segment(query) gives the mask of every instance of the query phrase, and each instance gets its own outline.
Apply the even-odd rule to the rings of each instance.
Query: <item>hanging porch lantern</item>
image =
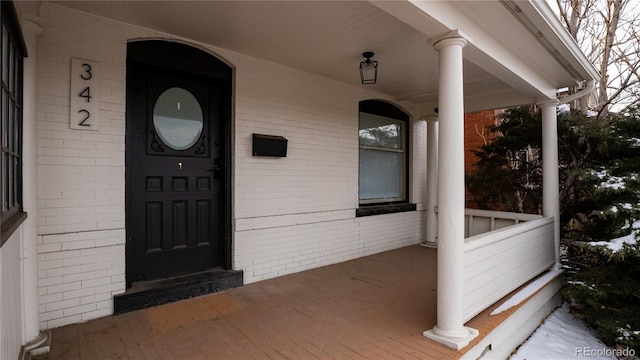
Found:
[[[376,84],[377,78],[378,66],[378,62],[371,59],[375,53],[371,52],[365,52],[362,54],[364,58],[365,56],[365,60],[361,61],[359,66],[360,70],[360,75],[362,84]]]

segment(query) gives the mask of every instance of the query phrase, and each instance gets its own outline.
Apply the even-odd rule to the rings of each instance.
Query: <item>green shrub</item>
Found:
[[[595,330],[601,340],[607,345],[613,347],[632,348],[640,353],[640,249],[637,244],[633,245],[625,244],[621,250],[615,252],[602,246],[595,246],[584,243],[573,242],[568,248],[565,266],[567,270],[565,274],[566,284],[564,291],[565,300],[570,304],[573,313],[584,320],[587,324]]]

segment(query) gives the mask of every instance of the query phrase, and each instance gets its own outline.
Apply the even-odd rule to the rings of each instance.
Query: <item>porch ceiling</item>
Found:
[[[470,1],[413,3],[409,2],[324,1],[51,1],[58,5],[137,25],[292,67],[344,82],[360,86],[358,67],[363,51],[373,51],[380,65],[378,84],[369,87],[399,100],[410,100],[430,107],[437,104],[438,66],[437,53],[428,42],[430,38],[457,28],[468,29],[471,38],[480,37],[465,48],[464,80],[467,111],[528,103],[554,96],[555,88],[574,84],[575,80],[547,50],[521,25],[501,2]],[[493,56],[493,47],[500,46],[499,56]],[[533,74],[530,80],[521,74]]]

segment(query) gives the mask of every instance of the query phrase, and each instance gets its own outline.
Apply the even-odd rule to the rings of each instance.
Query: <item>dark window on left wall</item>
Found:
[[[0,217],[1,226],[0,233],[0,246],[5,243],[26,217],[22,205],[22,119],[23,87],[23,59],[26,55],[26,51],[13,1],[1,1],[0,12],[1,17],[0,26],[1,30],[0,43],[1,80],[0,113],[1,124],[0,129],[1,154],[0,163],[1,191],[0,195],[2,206]]]

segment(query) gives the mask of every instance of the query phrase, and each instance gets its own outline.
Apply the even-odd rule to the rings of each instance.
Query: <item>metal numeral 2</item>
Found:
[[[90,112],[87,110],[86,110],[82,109],[84,110],[79,110],[78,113],[84,113],[85,115],[84,119],[77,125],[84,126],[91,126],[91,124],[87,124],[86,122],[90,117]]]

